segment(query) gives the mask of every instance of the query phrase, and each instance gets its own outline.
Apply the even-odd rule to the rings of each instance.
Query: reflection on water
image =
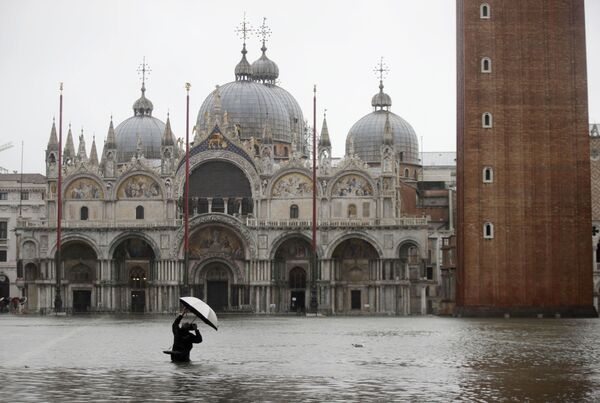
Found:
[[[0,353],[0,401],[87,401],[110,400],[135,401],[204,401],[227,400],[256,401],[381,401],[400,400],[423,401],[600,401],[600,320],[534,320],[477,320],[434,318],[399,318],[223,317],[218,333],[203,325],[204,342],[192,349],[190,364],[173,364],[162,351],[171,345],[170,323],[175,318],[138,316],[36,317],[0,315],[0,328],[4,337]]]

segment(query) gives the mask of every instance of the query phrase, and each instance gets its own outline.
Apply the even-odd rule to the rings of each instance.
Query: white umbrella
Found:
[[[181,297],[180,301],[187,309],[193,313],[207,324],[217,330],[218,322],[217,316],[211,307],[207,304],[198,298],[194,297]]]

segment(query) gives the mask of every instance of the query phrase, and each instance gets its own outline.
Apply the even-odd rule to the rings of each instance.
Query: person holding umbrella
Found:
[[[176,362],[190,362],[190,352],[193,347],[193,344],[197,344],[202,342],[202,337],[195,323],[185,322],[179,326],[185,314],[189,311],[185,307],[182,312],[176,318],[172,325],[172,330],[174,338],[171,354],[171,361]]]

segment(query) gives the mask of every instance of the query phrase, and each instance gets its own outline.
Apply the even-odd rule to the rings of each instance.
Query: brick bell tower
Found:
[[[457,0],[457,126],[457,250],[458,266],[456,315],[467,316],[554,316],[585,317],[598,316],[593,306],[590,178],[584,0]]]

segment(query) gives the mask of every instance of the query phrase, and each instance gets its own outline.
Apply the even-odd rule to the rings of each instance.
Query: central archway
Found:
[[[231,267],[232,263],[225,260],[216,258],[218,259],[210,259],[209,261],[199,264],[192,279],[191,290],[193,295],[206,301],[215,311],[220,312],[228,310],[232,307],[238,305],[239,301],[238,291],[235,285],[235,278],[234,273]]]
[[[154,278],[156,255],[152,246],[144,239],[132,234],[126,238],[121,240],[113,252],[113,258],[115,263],[116,280],[122,285],[124,293],[119,304],[124,305],[118,308],[126,310],[131,312],[142,313],[146,311],[148,306],[149,298],[147,291],[148,282]]]
[[[233,215],[247,215],[253,212],[252,192],[250,182],[242,170],[230,162],[222,161],[208,161],[196,167],[190,175],[190,211],[192,215],[218,212]]]
[[[67,280],[71,296],[71,305],[73,313],[83,313],[90,312],[92,307],[92,299],[93,285],[96,278],[96,274],[98,262],[96,251],[89,245],[82,241],[77,240],[69,242],[63,247],[61,255],[63,269],[64,271],[62,278]]]

